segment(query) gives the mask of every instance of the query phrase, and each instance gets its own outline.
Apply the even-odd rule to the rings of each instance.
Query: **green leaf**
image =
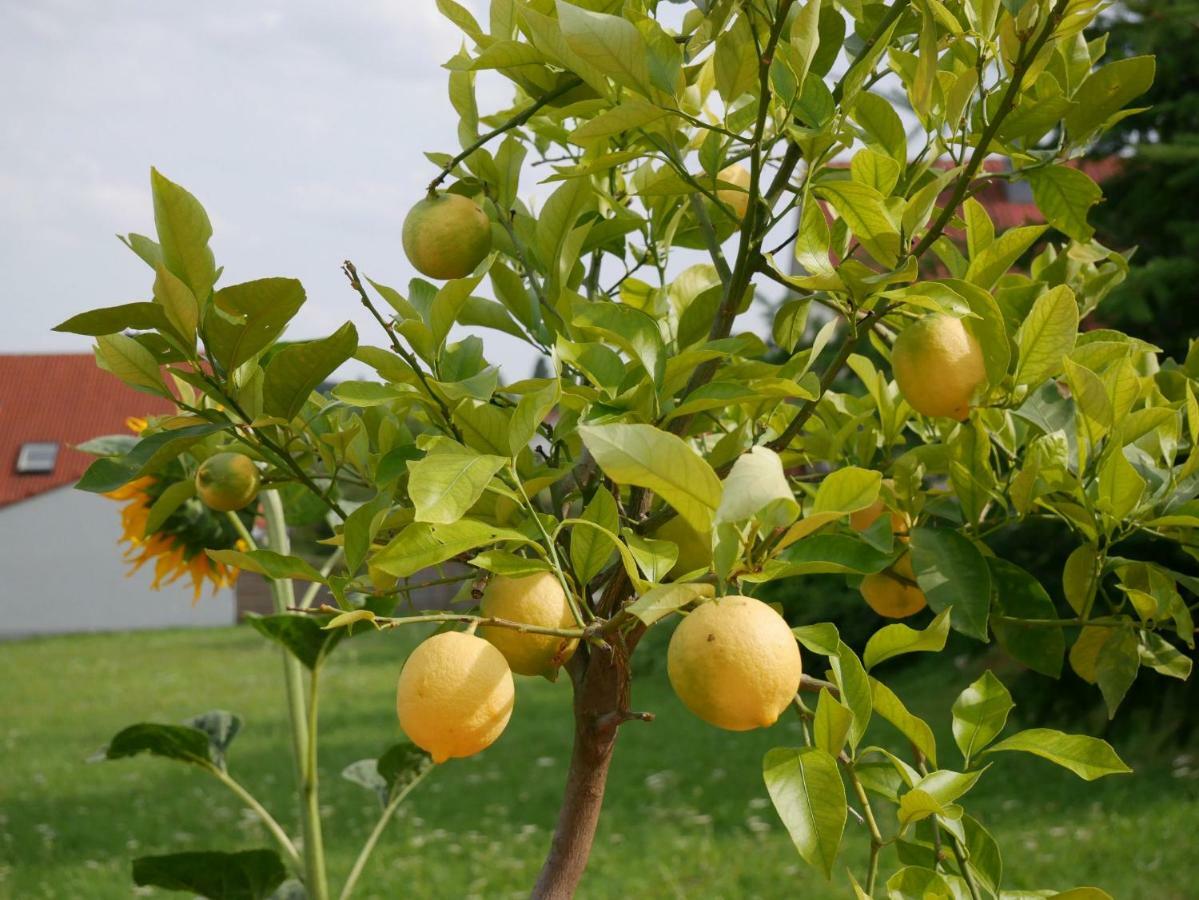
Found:
[[[665,348],[657,322],[645,312],[622,303],[579,301],[572,306],[572,324],[577,328],[600,334],[625,351],[642,366],[655,384],[661,384],[666,360]]]
[[[1145,481],[1129,461],[1121,448],[1115,446],[1100,466],[1098,473],[1098,495],[1095,501],[1095,506],[1102,511],[1108,513],[1116,520],[1124,520],[1136,509],[1145,493],[1147,486]]]
[[[1017,385],[1038,385],[1047,378],[1062,373],[1065,355],[1073,349],[1077,336],[1079,320],[1078,306],[1070,287],[1060,285],[1039,296],[1017,333],[1016,339],[1019,350],[1019,357],[1015,379]]]
[[[231,550],[205,550],[208,556],[218,562],[246,571],[254,572],[273,580],[290,579],[300,579],[324,584],[325,580],[315,568],[300,557],[283,555],[267,549],[258,549],[246,552]]]
[[[1107,707],[1109,719],[1114,718],[1117,709],[1136,678],[1140,664],[1139,644],[1134,633],[1127,629],[1108,629],[1110,634],[1103,644],[1096,661],[1096,678]]]
[[[828,622],[795,627],[791,630],[801,644],[810,651],[826,656],[836,656],[841,641],[836,626]]]
[[[900,869],[888,879],[886,886],[890,900],[906,900],[910,898],[922,900],[954,900],[955,895],[943,877],[937,872],[931,869],[914,866],[907,866]]]
[[[518,402],[510,423],[508,438],[508,447],[514,457],[528,446],[536,434],[538,428],[556,405],[561,395],[559,383],[555,379],[539,390],[524,394]]]
[[[937,612],[953,608],[952,626],[962,633],[980,640],[987,640],[991,591],[990,576],[985,557],[971,541],[952,530],[921,527],[913,530],[911,541],[913,566],[919,585],[932,609]]]
[[[631,95],[620,104],[584,122],[567,136],[570,142],[584,146],[651,124],[670,115],[668,111]]]
[[[594,68],[606,75],[619,85],[647,96],[652,94],[648,64],[648,50],[637,28],[624,18],[595,12],[558,0],[557,4],[558,18],[562,34],[570,49]]]
[[[975,757],[1001,733],[1014,704],[1006,687],[988,670],[956,698],[952,708],[954,737],[968,767]]]
[[[1020,619],[1034,619],[1057,620],[1055,605],[1042,585],[1030,574],[1012,563],[989,556],[987,562],[993,583],[995,611],[998,616]],[[998,641],[1014,659],[1037,672],[1056,678],[1060,676],[1065,650],[1065,639],[1060,627],[1034,627],[1022,625],[1018,622],[1009,624],[997,617],[992,619],[991,626]]]
[[[820,692],[813,724],[813,734],[814,744],[836,758],[843,748],[853,722],[853,713],[836,699],[827,689],[822,688]]]
[[[897,812],[901,832],[913,824],[933,816],[939,816],[945,819],[957,819],[962,815],[962,807],[949,801],[940,800],[921,788],[914,788],[901,795]],[[915,895],[922,898],[929,897],[927,893]]]
[[[863,656],[863,662],[867,670],[889,659],[911,652],[938,652],[944,648],[949,631],[951,610],[945,609],[937,615],[924,631],[916,630],[902,623],[896,623],[885,626],[874,633],[868,641]]]
[[[892,725],[927,758],[933,766],[937,766],[937,755],[935,738],[930,726],[922,719],[911,713],[896,694],[882,682],[870,677],[871,698],[874,712]]]
[[[907,135],[903,124],[892,103],[877,94],[866,92],[857,97],[854,108],[853,117],[866,134],[866,144],[879,146],[901,165],[907,165]]]
[[[627,611],[638,617],[644,624],[649,625],[663,618],[670,613],[702,597],[710,597],[714,595],[714,586],[700,583],[675,583],[656,586],[640,596],[634,603],[627,607]]]
[[[415,521],[442,524],[450,524],[460,519],[479,499],[491,480],[507,461],[504,457],[468,452],[432,452],[422,459],[409,464],[409,495],[415,505]]]
[[[1192,660],[1154,631],[1143,631],[1141,638],[1142,642],[1139,649],[1142,664],[1147,666],[1164,675],[1186,681],[1190,676],[1192,669]]]
[[[644,487],[653,491],[672,507],[700,534],[711,533],[715,513],[721,502],[721,484],[711,466],[680,438],[650,425],[636,424],[608,424],[578,427],[583,442],[606,475],[618,484]]]
[[[134,302],[121,305],[96,309],[75,315],[54,327],[52,331],[92,336],[109,335],[127,330],[164,330],[168,324],[162,307],[157,304],[149,302]]]
[[[185,341],[189,347],[194,346],[200,315],[199,304],[187,285],[162,265],[158,265],[153,288],[154,301],[163,308],[165,316],[172,327]]]
[[[111,491],[175,458],[187,448],[213,434],[228,429],[230,425],[204,424],[158,432],[138,441],[135,446],[123,455],[115,457],[103,457],[94,461],[76,485],[77,489],[100,493]]]
[[[324,630],[322,621],[309,615],[285,613],[267,616],[248,614],[246,618],[259,633],[283,646],[310,671],[315,670],[332,649],[346,636],[345,629]]]
[[[1080,169],[1059,165],[1029,170],[1025,175],[1032,188],[1034,201],[1050,224],[1068,236],[1080,242],[1089,241],[1095,231],[1087,222],[1088,210],[1102,199],[1102,191],[1088,175]]]
[[[193,479],[186,479],[170,485],[161,493],[151,506],[144,528],[144,536],[152,535],[160,529],[166,521],[178,508],[195,494],[195,483]]]
[[[266,900],[283,882],[288,875],[278,853],[267,848],[235,852],[201,851],[142,857],[133,860],[132,871],[134,883],[139,886],[153,886],[175,891],[185,891],[213,900]]]
[[[988,831],[973,817],[964,815],[961,822],[965,835],[965,844],[969,868],[984,888],[993,894],[998,893],[1002,879],[1003,869],[1000,851],[997,843]]]
[[[357,333],[353,323],[347,322],[328,338],[285,346],[275,354],[266,367],[263,390],[264,408],[267,414],[290,420],[298,414],[313,391],[321,384],[343,363],[352,356],[357,346]]]
[[[842,181],[820,183],[813,188],[815,194],[829,203],[874,259],[889,268],[894,268],[898,264],[899,235],[885,208],[883,195],[870,186],[853,181]]]
[[[1076,614],[1085,617],[1092,604],[1097,586],[1098,549],[1092,544],[1087,543],[1075,548],[1067,558],[1063,568],[1063,592],[1067,601]]]
[[[208,245],[212,230],[207,214],[198,200],[186,190],[164,177],[155,169],[151,169],[151,178],[155,224],[165,266],[188,286],[196,299],[202,303],[207,299],[217,278],[214,256]]]
[[[840,701],[850,709],[854,716],[854,721],[850,731],[850,743],[855,749],[865,734],[872,712],[872,689],[870,680],[860,660],[850,647],[839,640],[836,654],[830,658],[834,679],[840,690]]]
[[[614,535],[619,532],[619,515],[615,500],[606,488],[601,487],[595,493],[580,517],[599,526],[604,530],[587,527],[573,527],[570,534],[570,554],[572,569],[581,584],[587,584],[606,566],[613,553],[612,541],[604,532]]]
[[[426,752],[410,742],[401,742],[391,747],[377,759],[377,771],[387,785],[389,799],[393,797],[430,771],[433,765],[432,757]]]
[[[1101,889],[1093,887],[1080,887],[1049,895],[1048,900],[1113,900],[1112,896]]]
[[[999,280],[1040,237],[1048,226],[1022,226],[1009,229],[971,260],[964,279],[986,290],[991,290]]]
[[[856,574],[870,574],[880,571],[892,562],[894,554],[879,550],[863,540],[846,535],[832,534],[818,534],[807,537],[788,547],[777,558],[785,564],[787,574],[847,573]]]
[[[306,295],[302,284],[295,278],[265,278],[220,288],[213,297],[214,306],[205,319],[206,344],[215,358],[227,371],[233,370],[265,349],[276,339],[305,302]]]
[[[815,746],[796,749],[776,748],[768,751],[763,760],[763,775],[771,800],[802,858],[830,878],[841,840],[847,815],[847,806],[844,788],[836,761],[829,753]]]
[[[469,550],[503,541],[531,542],[526,536],[515,530],[491,525],[471,519],[461,519],[451,525],[441,525],[419,522],[408,525],[369,561],[371,565],[395,577],[408,577],[423,569],[442,563]]]
[[[170,397],[169,393],[161,377],[159,364],[152,353],[136,340],[123,334],[98,335],[95,353],[98,366],[114,375],[129,386],[146,393]]]
[[[143,753],[200,766],[213,765],[208,738],[204,732],[194,727],[148,723],[140,723],[125,728],[112,738],[104,753],[104,758],[111,760],[131,757]]]
[[[1105,741],[1085,735],[1070,735],[1052,729],[1034,728],[1019,732],[985,749],[984,754],[1009,751],[1027,752],[1042,757],[1073,772],[1084,780],[1091,781],[1106,775],[1128,773],[1132,771]]]
[[[1102,67],[1090,74],[1070,99],[1076,102],[1064,119],[1071,142],[1081,142],[1130,101],[1148,90],[1152,83],[1155,70],[1155,59],[1151,56],[1139,56],[1115,61]]]
[[[813,502],[812,512],[816,514],[835,512],[839,515],[844,515],[870,507],[878,499],[882,478],[881,473],[852,466],[847,466],[829,473],[821,482]]]
[[[433,347],[439,348],[443,345],[453,325],[458,321],[459,315],[466,305],[472,292],[481,280],[481,276],[448,280],[436,293],[429,311],[429,326],[432,336]]]
[[[788,525],[798,515],[799,509],[785,475],[781,460],[777,453],[763,446],[756,446],[737,459],[725,480],[715,519],[716,524],[727,522],[740,522],[756,518],[766,527],[773,528]]]

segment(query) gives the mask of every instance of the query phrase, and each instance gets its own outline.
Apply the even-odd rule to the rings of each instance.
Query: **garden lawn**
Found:
[[[279,686],[280,653],[247,627],[227,629],[60,637],[0,644],[0,897],[101,899],[131,897],[129,862],[134,856],[198,849],[230,850],[271,846],[267,833],[224,787],[188,766],[146,758],[89,764],[85,761],[124,725],[139,721],[175,722],[215,707],[238,712],[246,722],[230,753],[230,772],[261,797],[293,834],[298,832],[290,791],[292,773]],[[770,730],[733,735],[707,726],[680,707],[659,664],[635,682],[634,709],[654,711],[658,721],[625,725],[617,752],[598,838],[581,898],[817,898],[850,896],[843,866],[830,885],[802,864],[769,803],[759,772],[767,748],[799,743],[798,721],[789,716]],[[1003,848],[1007,888],[1100,885],[1122,900],[1193,898],[1199,881],[1199,763],[1184,754],[1155,752],[1146,742],[1118,748],[1137,773],[1088,784],[1042,760],[1004,753],[966,801]],[[526,897],[547,847],[570,751],[569,685],[521,678],[513,720],[499,743],[478,757],[441,766],[416,791],[388,829],[360,885],[359,897],[452,898]],[[339,648],[324,672],[320,769],[334,896],[378,810],[374,795],[338,776],[345,765],[376,754],[401,738],[394,714],[394,683],[404,656],[418,633],[357,636]],[[979,673],[954,669],[946,654],[902,669],[890,682],[918,714],[941,710]],[[862,875],[866,852],[862,829],[850,818],[848,862]],[[961,765],[944,721],[935,720],[943,766]],[[889,850],[883,872],[896,865]]]

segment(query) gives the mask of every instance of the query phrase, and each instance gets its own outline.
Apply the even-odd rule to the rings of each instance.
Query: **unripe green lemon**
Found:
[[[708,570],[712,561],[712,550],[710,541],[694,529],[679,515],[667,521],[653,533],[653,538],[671,541],[678,547],[678,556],[675,564],[668,573],[668,577],[677,577],[698,570]]]
[[[901,557],[892,568],[865,577],[860,586],[860,592],[870,607],[881,616],[888,618],[905,618],[918,612],[926,606],[927,602],[924,592],[912,582],[916,580],[909,551]]]
[[[485,589],[480,606],[483,615],[548,628],[571,628],[577,626],[561,585],[552,573],[542,572],[523,577],[492,576]],[[502,653],[514,673],[525,675],[541,675],[555,681],[559,669],[575,652],[577,640],[559,636],[520,632],[511,628],[496,626],[481,626],[479,633]]]
[[[213,455],[202,462],[197,471],[195,481],[197,495],[205,505],[214,510],[223,512],[239,510],[249,505],[257,497],[260,481],[258,469],[250,457],[237,452],[224,452]]]
[[[470,274],[491,250],[491,230],[489,218],[474,201],[461,195],[445,193],[427,197],[416,204],[408,214],[403,224],[402,243],[408,259],[417,270],[428,277],[441,280],[463,278]]]
[[[933,314],[925,317],[908,326],[895,341],[892,353],[892,366],[897,385],[904,398],[917,412],[930,417],[946,416],[959,420],[967,418],[973,394],[987,381],[982,349],[959,319],[943,314]]]
[[[509,666],[501,653],[487,641],[473,635],[451,631],[435,635],[421,643],[409,656],[400,674],[397,686],[397,713],[402,730],[418,746],[430,753],[435,763],[474,755],[492,744],[504,730],[510,718],[514,703],[514,682]]]
[[[802,667],[799,647],[785,620],[771,607],[751,597],[732,595],[703,603],[685,617],[673,633],[668,650],[668,676],[677,695],[692,712],[710,724],[729,730],[742,731],[772,725],[793,700],[800,686]]]

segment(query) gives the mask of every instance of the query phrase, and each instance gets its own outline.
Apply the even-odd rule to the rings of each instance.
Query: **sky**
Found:
[[[366,342],[379,343],[377,329],[349,289],[338,267],[348,257],[374,279],[403,288],[414,274],[403,254],[400,239],[403,216],[435,172],[424,151],[458,149],[443,62],[457,51],[461,36],[429,0],[360,0],[342,5],[308,0],[185,3],[138,0],[0,0],[0,265],[1,353],[85,352],[90,339],[50,332],[53,325],[82,310],[148,298],[153,274],[114,237],[132,231],[154,235],[148,171],[152,165],[199,197],[214,223],[213,246],[226,284],[274,275],[298,277],[310,299],[294,321],[288,337],[317,338],[353,318]],[[512,94],[499,80],[478,85],[481,109],[507,107]],[[520,361],[512,342],[501,335],[494,340],[500,355]]]
[[[90,339],[54,333],[50,328],[79,311],[149,298],[152,274],[114,235],[131,231],[154,234],[148,171],[152,165],[199,197],[214,223],[213,246],[225,285],[267,276],[297,277],[310,298],[287,332],[290,339],[323,337],[349,318],[357,322],[363,343],[382,344],[377,328],[345,283],[339,264],[348,257],[368,276],[403,290],[414,274],[401,249],[402,220],[436,170],[422,153],[458,150],[443,63],[458,50],[462,37],[429,0],[364,0],[343,4],[301,0],[208,0],[198,3],[139,0],[0,0],[0,267],[5,279],[0,291],[0,353],[87,352]],[[533,363],[527,347],[504,335],[486,332],[489,358],[501,364],[505,381],[524,377]],[[483,73],[476,87],[483,112],[509,106],[512,87],[493,73]],[[483,22],[486,0],[465,0]]]

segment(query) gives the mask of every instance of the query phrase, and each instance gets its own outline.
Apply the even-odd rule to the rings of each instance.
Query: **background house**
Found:
[[[102,496],[74,490],[72,486],[93,458],[72,447],[98,435],[127,433],[126,418],[171,412],[172,406],[160,398],[134,391],[97,366],[91,354],[63,355],[0,355],[0,637],[62,632],[228,624],[234,620],[234,592],[226,590],[214,596],[207,592],[193,607],[191,588],[179,583],[154,592],[150,566],[128,579],[118,540],[121,534],[118,503]]]

